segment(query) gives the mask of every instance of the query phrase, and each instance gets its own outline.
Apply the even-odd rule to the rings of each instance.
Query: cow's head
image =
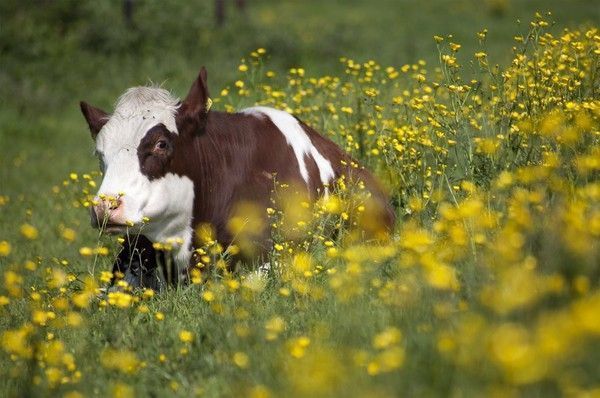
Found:
[[[170,228],[190,222],[193,197],[193,185],[191,181],[173,168],[174,161],[195,135],[203,132],[207,117],[209,96],[207,86],[206,70],[203,66],[185,101],[181,102],[164,89],[153,87],[135,87],[126,91],[118,100],[113,113],[109,114],[84,102],[80,103],[82,112],[87,121],[94,139],[103,179],[92,208],[92,226],[102,227],[108,232],[121,232],[128,226],[133,228],[157,226],[161,228]]]

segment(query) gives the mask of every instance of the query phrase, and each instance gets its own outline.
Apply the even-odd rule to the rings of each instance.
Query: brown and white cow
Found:
[[[234,206],[239,202],[252,202],[264,208],[269,207],[275,176],[279,182],[302,186],[312,198],[328,194],[328,187],[337,177],[352,174],[363,182],[380,208],[377,221],[384,229],[391,230],[394,223],[394,214],[387,197],[370,173],[361,168],[351,168],[352,159],[334,143],[288,113],[268,107],[252,107],[233,114],[210,110],[206,71],[203,67],[183,103],[165,89],[154,87],[136,87],[128,89],[118,100],[114,112],[109,114],[84,102],[80,104],[94,139],[103,174],[103,179],[92,210],[92,224],[97,227],[102,224],[107,232],[118,233],[142,233],[152,242],[179,242],[173,256],[179,271],[186,269],[190,262],[194,246],[194,229],[201,223],[211,223],[215,230],[217,239],[225,248],[234,239],[226,226]],[[270,231],[264,230],[257,243],[264,248],[269,248]]]

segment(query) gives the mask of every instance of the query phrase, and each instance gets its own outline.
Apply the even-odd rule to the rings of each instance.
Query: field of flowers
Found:
[[[214,108],[230,111],[256,103],[288,110],[340,144],[356,159],[376,173],[392,195],[399,220],[393,237],[377,242],[363,242],[355,231],[369,226],[360,188],[340,181],[335,195],[313,204],[292,196],[281,208],[245,209],[230,221],[231,228],[239,228],[239,247],[224,248],[214,241],[209,225],[198,232],[205,245],[199,251],[201,262],[191,284],[158,294],[150,290],[100,293],[111,278],[110,265],[119,247],[114,238],[85,233],[85,213],[101,176],[96,171],[73,171],[44,195],[39,208],[28,208],[28,197],[0,195],[0,212],[24,214],[14,234],[0,237],[0,260],[3,282],[0,288],[0,396],[237,396],[260,397],[299,396],[555,396],[600,397],[600,59],[600,30],[594,28],[557,31],[538,13],[524,36],[514,37],[513,60],[505,68],[488,61],[485,30],[476,33],[481,49],[469,55],[450,37],[436,36],[440,62],[389,66],[343,58],[338,76],[314,76],[299,67],[282,76],[269,68],[268,49],[256,49],[239,63],[237,82],[214,93]],[[222,269],[229,252],[245,248],[244,235],[255,211],[267,211],[274,226],[272,268],[265,276],[250,269],[231,274]],[[55,225],[36,225],[37,212],[59,212],[63,215]],[[63,242],[61,254],[47,250],[51,239]]]

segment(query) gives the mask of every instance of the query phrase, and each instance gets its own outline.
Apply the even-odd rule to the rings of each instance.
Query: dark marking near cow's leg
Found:
[[[119,280],[125,280],[132,288],[149,288],[159,292],[166,287],[166,278],[162,275],[166,274],[163,269],[166,263],[164,252],[155,250],[151,241],[143,235],[132,237],[124,237],[125,241],[113,265],[113,278],[111,282],[111,287],[114,287]]]

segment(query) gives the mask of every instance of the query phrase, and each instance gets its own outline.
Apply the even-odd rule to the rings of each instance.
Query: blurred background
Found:
[[[237,391],[253,391],[257,397],[273,396],[351,396],[600,397],[600,275],[597,126],[592,100],[598,99],[600,0],[0,0],[0,396],[110,396],[191,396],[192,390],[210,396],[243,396]],[[232,279],[218,275],[199,289],[172,289],[159,298],[137,302],[138,297],[119,292],[103,302],[87,277],[92,274],[106,284],[119,246],[115,236],[101,236],[91,228],[84,204],[100,179],[92,139],[78,105],[82,99],[109,111],[126,88],[154,81],[184,97],[202,65],[207,66],[215,110],[254,104],[267,84],[294,96],[312,89],[309,77],[336,76],[342,81],[304,99],[313,126],[348,146],[356,136],[366,160],[381,166],[398,199],[398,238],[385,247],[347,243],[345,233],[323,233],[336,218],[327,216],[309,225],[306,241],[291,242],[294,258],[283,250],[272,259],[285,276],[264,278],[251,272]],[[528,34],[531,20],[539,21],[532,34],[539,34],[542,20],[556,22],[546,28],[561,45],[548,45],[542,40],[527,40],[530,68],[516,61],[510,78],[499,77],[514,55],[515,38]],[[474,88],[464,90],[436,72],[439,55],[434,35],[445,37],[446,65],[460,63],[454,72]],[[408,71],[389,84],[355,83],[372,71],[368,60]],[[347,73],[339,57],[348,57],[365,66],[362,75]],[[262,67],[240,61],[258,48],[266,49]],[[301,223],[275,215],[279,231]],[[541,73],[561,80],[555,85],[538,79]],[[473,55],[484,52],[487,68],[482,68]],[[245,96],[234,86],[239,79],[250,94]],[[218,260],[217,242],[205,247]],[[476,34],[486,28],[488,33],[483,44]],[[381,121],[377,117],[379,103],[385,105]],[[572,36],[561,33],[567,27],[577,30]],[[323,102],[336,103],[336,115]],[[278,243],[283,233],[272,233]]]
[[[0,5],[0,185],[0,192],[41,193],[72,170],[87,171],[96,167],[91,151],[93,146],[77,103],[83,99],[109,111],[116,98],[128,87],[154,81],[183,97],[201,65],[207,65],[211,90],[214,95],[235,82],[240,59],[259,47],[267,49],[269,69],[281,74],[293,67],[302,66],[308,75],[338,74],[344,72],[338,58],[344,56],[363,62],[372,58],[384,66],[400,66],[423,59],[429,64],[437,62],[438,55],[433,35],[454,35],[452,40],[464,46],[458,56],[470,59],[479,46],[475,33],[485,28],[489,30],[486,49],[492,63],[508,63],[514,36],[523,33],[535,12],[551,12],[558,28],[597,24],[600,20],[600,7],[597,0],[394,0],[188,0],[111,0],[101,1],[1,0]]]

